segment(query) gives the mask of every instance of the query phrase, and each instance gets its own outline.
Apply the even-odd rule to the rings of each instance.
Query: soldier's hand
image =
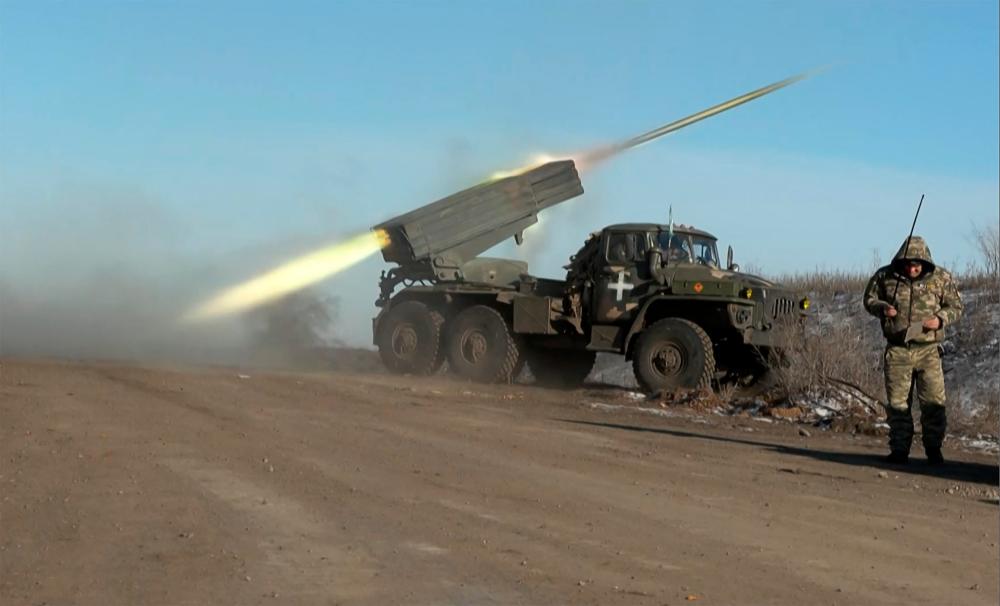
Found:
[[[938,330],[942,324],[940,320],[937,316],[933,316],[923,321],[923,327],[928,330]]]
[[[889,318],[893,318],[897,315],[897,311],[894,307],[890,305],[885,311],[885,316]]]

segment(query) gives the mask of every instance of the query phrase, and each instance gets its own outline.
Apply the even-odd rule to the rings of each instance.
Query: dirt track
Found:
[[[718,417],[666,416],[642,412],[624,392],[608,389],[559,392],[518,386],[482,388],[441,378],[416,379],[369,375],[261,373],[240,379],[236,370],[170,370],[7,360],[0,362],[0,598],[2,604],[580,604],[996,604],[998,600],[997,462],[981,455],[945,451],[955,462],[932,473],[918,460],[905,471],[880,465],[881,441],[822,434],[802,437],[795,427]]]

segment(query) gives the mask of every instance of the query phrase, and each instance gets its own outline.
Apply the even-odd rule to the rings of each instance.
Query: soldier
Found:
[[[884,356],[884,366],[890,453],[887,459],[890,463],[907,464],[914,431],[910,406],[913,395],[920,404],[924,450],[929,464],[943,464],[941,447],[946,431],[945,386],[939,350],[946,328],[958,320],[962,310],[962,303],[952,276],[934,264],[928,247],[922,237],[914,236],[904,243],[890,265],[881,268],[871,277],[864,294],[864,307],[871,314],[880,318],[887,345]]]

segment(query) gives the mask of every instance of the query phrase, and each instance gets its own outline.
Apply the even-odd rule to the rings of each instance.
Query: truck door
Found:
[[[648,248],[648,239],[645,233],[622,233],[611,232],[606,234],[603,255],[603,266],[597,278],[593,293],[595,316],[592,321],[597,324],[610,324],[630,321],[639,306],[639,297],[647,288],[649,277],[646,255]]]

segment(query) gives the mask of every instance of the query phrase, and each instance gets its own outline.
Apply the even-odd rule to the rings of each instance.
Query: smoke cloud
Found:
[[[6,203],[0,225],[0,355],[289,366],[322,365],[323,353],[339,344],[335,330],[340,301],[317,291],[304,290],[245,315],[203,325],[186,326],[177,321],[185,310],[221,286],[259,271],[296,247],[313,243],[317,238],[285,237],[280,242],[210,255],[198,246],[208,240],[153,198],[129,189],[75,185],[27,195]]]

